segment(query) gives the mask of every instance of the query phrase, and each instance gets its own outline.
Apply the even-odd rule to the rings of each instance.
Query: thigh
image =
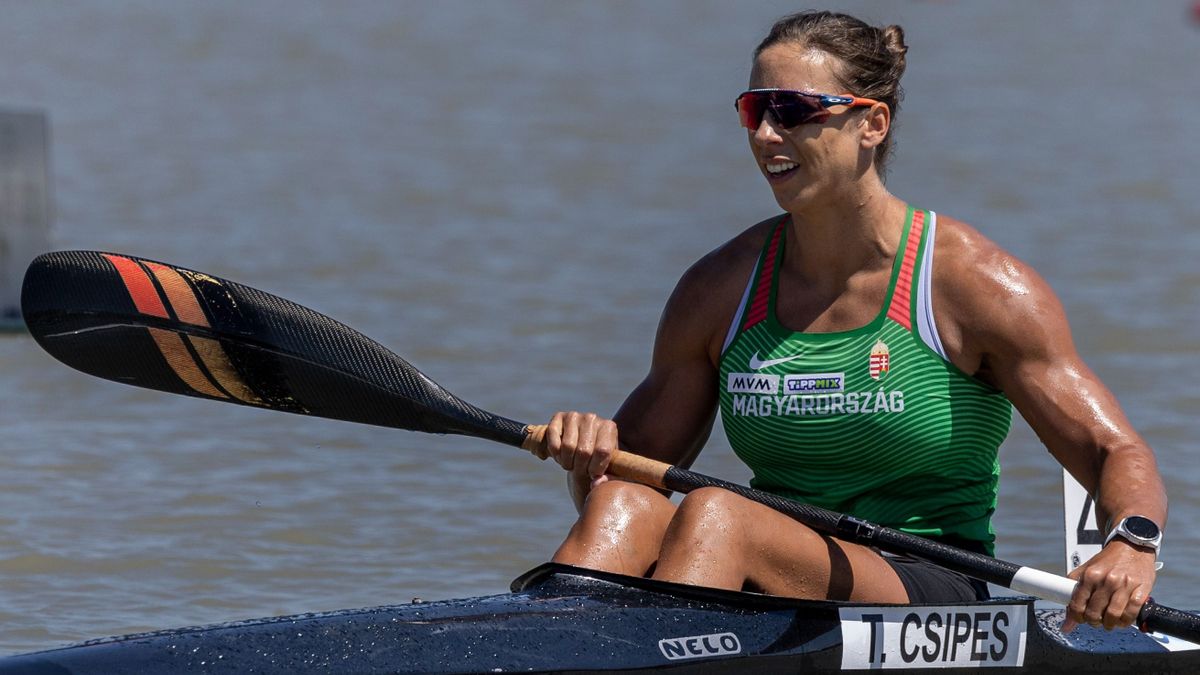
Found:
[[[891,565],[874,549],[824,535],[763,505],[764,512],[753,523],[755,548],[748,566],[747,582],[767,593],[775,595],[869,602],[904,603],[909,600],[904,584]]]
[[[902,603],[908,600],[905,587],[892,567],[873,549],[826,536],[771,508],[723,490],[702,489],[688,495],[678,509],[664,542],[661,566],[655,576],[691,583],[733,588],[742,586],[765,593],[789,597]]]

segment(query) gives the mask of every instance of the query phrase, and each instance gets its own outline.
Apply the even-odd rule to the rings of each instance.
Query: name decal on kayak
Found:
[[[742,649],[738,638],[733,632],[670,638],[659,640],[658,645],[660,652],[669,660],[675,660],[735,654],[740,653]]]
[[[996,667],[1020,667],[1024,662],[1027,632],[1027,608],[1023,605],[955,605],[949,606],[899,607],[852,607],[839,609],[843,642],[842,669],[886,669]]]

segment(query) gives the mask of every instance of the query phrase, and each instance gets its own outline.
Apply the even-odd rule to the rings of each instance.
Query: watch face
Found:
[[[1131,534],[1139,538],[1147,540],[1152,540],[1158,537],[1160,533],[1158,526],[1150,519],[1139,516],[1130,516],[1124,522],[1124,528]]]

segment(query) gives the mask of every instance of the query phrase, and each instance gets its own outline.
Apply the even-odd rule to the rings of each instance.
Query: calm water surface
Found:
[[[333,316],[378,340],[469,401],[514,418],[535,422],[564,407],[611,412],[644,373],[658,313],[679,274],[694,259],[777,208],[753,165],[730,103],[747,80],[750,51],[774,18],[798,7],[787,2],[695,2],[185,3],[129,0],[80,7],[54,3],[6,3],[0,29],[0,104],[48,109],[52,121],[57,247],[117,250],[190,266],[277,293]],[[0,652],[34,649],[105,634],[270,615],[500,592],[515,575],[548,558],[573,517],[560,472],[512,449],[480,441],[405,433],[171,397],[88,378],[51,361],[27,336],[0,337]],[[1040,270],[1062,296],[1084,356],[1118,394],[1130,417],[1159,453],[1172,497],[1172,520],[1156,597],[1175,606],[1200,607],[1200,513],[1194,445],[1200,399],[1191,381],[1200,357],[1200,203],[1196,151],[1200,146],[1200,31],[1181,0],[1152,3],[835,3],[873,21],[902,23],[912,46],[890,188],[914,202],[969,221]],[[1059,471],[1030,431],[1019,421],[1002,451],[1006,471],[997,521],[1001,557],[1061,570]],[[740,482],[748,479],[718,429],[696,469]]]

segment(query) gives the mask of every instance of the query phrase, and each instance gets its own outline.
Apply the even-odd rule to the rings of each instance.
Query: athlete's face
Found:
[[[870,149],[864,147],[863,129],[867,128],[864,109],[836,106],[830,109],[834,114],[822,123],[801,124],[785,130],[768,111],[756,130],[748,131],[750,145],[758,166],[770,185],[780,206],[794,214],[831,198],[871,168]],[[755,61],[750,80],[750,89],[772,88],[838,95],[847,93],[834,74],[841,61],[821,51],[802,48],[795,44],[781,43],[764,50]]]

